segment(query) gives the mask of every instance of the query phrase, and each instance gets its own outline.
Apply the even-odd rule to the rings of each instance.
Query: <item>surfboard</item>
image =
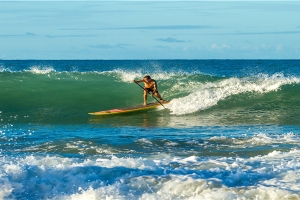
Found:
[[[117,108],[109,110],[100,111],[96,112],[91,112],[87,114],[98,116],[105,115],[110,115],[126,113],[141,111],[148,110],[156,108],[163,105],[159,104],[161,103],[155,102],[157,103],[151,103],[144,106],[145,105],[140,105],[126,108],[120,109]],[[161,104],[166,104],[170,102],[165,102]]]

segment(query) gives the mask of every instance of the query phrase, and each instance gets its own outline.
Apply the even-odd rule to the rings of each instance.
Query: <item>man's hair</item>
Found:
[[[143,78],[150,79],[152,78],[148,75],[147,75]]]

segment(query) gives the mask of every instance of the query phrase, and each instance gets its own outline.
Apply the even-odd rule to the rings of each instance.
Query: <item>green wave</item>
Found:
[[[58,72],[49,70],[42,73],[35,73],[31,71],[13,72],[0,72],[0,82],[2,86],[0,93],[0,118],[2,123],[18,122],[19,123],[35,122],[58,123],[85,123],[89,121],[88,112],[125,107],[142,104],[143,100],[143,90],[130,81],[134,79],[140,79],[143,74],[133,71],[122,71],[118,70],[103,72]],[[286,77],[280,74],[235,78],[226,78],[194,73],[171,73],[157,72],[152,76],[158,81],[159,91],[166,100],[173,100],[167,106],[169,112],[163,114],[164,118],[171,119],[184,117],[191,120],[201,116],[203,121],[208,120],[213,116],[220,123],[230,124],[231,122],[246,123],[250,121],[268,123],[299,123],[300,109],[300,79],[296,77]],[[154,111],[151,116],[155,117],[162,111]],[[150,96],[149,102],[154,101]]]

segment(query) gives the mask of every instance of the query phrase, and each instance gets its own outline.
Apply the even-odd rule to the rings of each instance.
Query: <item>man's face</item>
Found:
[[[150,79],[146,78],[143,78],[145,82],[147,82],[148,83]]]

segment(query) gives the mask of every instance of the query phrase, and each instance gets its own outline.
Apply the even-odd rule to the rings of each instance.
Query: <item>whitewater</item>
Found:
[[[0,154],[0,199],[240,199],[300,199],[300,138],[300,60],[56,60],[20,60],[12,61],[0,60]],[[143,91],[136,85],[132,83],[132,79],[139,79],[148,74],[158,82],[158,89],[164,99],[171,100],[169,104],[154,110],[111,116],[89,116],[88,112],[139,105],[143,103]],[[150,95],[147,102],[156,102]]]

